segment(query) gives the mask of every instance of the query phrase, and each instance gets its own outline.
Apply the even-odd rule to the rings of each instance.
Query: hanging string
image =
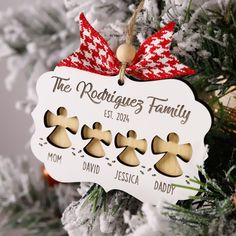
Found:
[[[126,41],[127,44],[131,44],[133,43],[133,39],[134,29],[136,21],[138,15],[141,11],[143,8],[145,0],[141,0],[141,1],[138,6],[136,10],[134,12],[130,20],[129,21],[127,28],[127,32]]]
[[[130,19],[127,27],[126,44],[119,47],[121,47],[123,46],[123,50],[127,50],[127,51],[123,53],[133,53],[132,51],[135,51],[135,49],[133,45],[134,31],[136,20],[138,15],[141,11],[143,8],[145,0],[141,0],[141,1],[136,9],[133,13],[132,17]],[[124,83],[124,78],[127,65],[130,63],[129,60],[124,60],[123,58],[121,59],[117,58],[122,62],[121,66],[119,76],[119,82],[118,80],[119,85],[123,85]],[[132,59],[131,61],[134,59],[135,53],[136,52],[134,52],[134,56],[132,56],[128,59]],[[118,49],[119,51],[119,48]],[[123,62],[122,60],[123,59]]]

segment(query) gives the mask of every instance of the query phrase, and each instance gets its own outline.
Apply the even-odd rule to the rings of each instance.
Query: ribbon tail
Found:
[[[71,67],[82,70],[88,71],[90,72],[107,76],[113,75],[117,75],[119,72],[119,62],[116,58],[105,39],[92,27],[86,19],[83,13],[81,13],[80,18],[80,38],[81,42],[80,44],[80,48],[73,53],[67,58],[61,61],[57,65],[58,67],[62,66]]]

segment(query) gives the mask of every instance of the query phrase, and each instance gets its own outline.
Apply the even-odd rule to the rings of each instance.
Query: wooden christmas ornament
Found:
[[[156,136],[153,140],[152,146],[153,152],[154,154],[158,154],[165,153],[165,155],[155,164],[155,168],[159,171],[169,176],[178,177],[176,176],[181,176],[183,173],[179,164],[177,158],[179,158],[186,162],[190,161],[192,154],[192,148],[190,143],[180,145],[179,142],[179,138],[177,134],[175,133],[170,133],[167,138],[167,142],[163,141],[160,137]]]
[[[91,156],[96,157],[103,157],[105,156],[105,152],[103,148],[101,143],[102,143],[108,146],[111,144],[112,136],[110,131],[102,131],[102,126],[99,122],[95,122],[93,125],[93,129],[90,128],[86,125],[83,126],[82,133],[82,138],[85,139],[91,139],[91,141],[84,147],[85,152]]]
[[[143,155],[146,151],[147,147],[147,141],[144,139],[137,140],[137,135],[135,131],[131,130],[127,133],[127,137],[126,137],[119,133],[116,136],[116,147],[119,148],[124,148],[124,149],[121,154],[117,157],[120,162],[125,164],[129,166],[137,166],[141,163],[140,162],[137,156],[136,151]]]
[[[69,56],[58,63],[55,69],[42,75],[39,79],[37,85],[37,91],[39,102],[32,114],[35,124],[35,131],[31,143],[32,150],[36,157],[43,162],[48,173],[55,179],[61,182],[94,182],[101,185],[106,191],[117,189],[124,191],[144,202],[158,205],[167,201],[171,203],[185,199],[194,194],[199,185],[195,183],[191,185],[192,189],[178,189],[175,185],[188,185],[187,176],[198,176],[198,166],[204,163],[206,149],[204,143],[204,138],[211,126],[212,120],[208,110],[195,96],[188,84],[181,80],[166,78],[195,74],[194,70],[182,64],[175,56],[171,54],[169,49],[175,24],[171,22],[146,40],[136,51],[132,44],[132,35],[135,16],[132,18],[125,44],[121,45],[116,52],[117,58],[103,38],[88,22],[82,13],[80,17],[81,43],[80,48]],[[134,77],[139,81],[126,79],[124,87],[117,84],[118,80],[123,82],[126,75]],[[141,10],[143,2],[134,14]],[[144,83],[139,80],[148,81]]]
[[[48,128],[55,127],[55,128],[47,138],[47,139],[51,144],[61,148],[67,148],[71,146],[72,144],[69,138],[66,130],[73,134],[76,134],[78,130],[79,125],[78,118],[76,117],[67,118],[67,111],[64,107],[60,107],[57,111],[57,115],[55,115],[50,111],[49,110],[46,112],[44,117],[45,125]]]

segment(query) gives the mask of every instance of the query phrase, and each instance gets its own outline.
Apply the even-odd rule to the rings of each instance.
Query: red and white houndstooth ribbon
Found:
[[[170,22],[158,32],[146,39],[139,49],[132,63],[126,67],[125,73],[134,77],[144,80],[157,80],[171,78],[178,76],[188,75],[197,73],[194,70],[180,63],[178,59],[170,53],[169,47],[172,41],[172,37],[175,25],[175,22]],[[118,60],[106,41],[87,21],[83,13],[80,14],[80,33],[81,41],[80,48],[67,58],[59,62],[57,66],[61,67],[62,66],[71,67],[95,73],[107,76],[118,75],[121,65],[121,64]]]

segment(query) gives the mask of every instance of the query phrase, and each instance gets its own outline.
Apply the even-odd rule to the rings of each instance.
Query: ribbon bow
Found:
[[[157,80],[186,75],[195,74],[196,72],[192,69],[179,62],[177,58],[171,54],[169,48],[172,41],[172,37],[175,25],[175,22],[171,22],[164,27],[162,29],[145,40],[138,50],[132,63],[126,67],[125,73],[134,77],[144,80]],[[119,74],[121,64],[118,60],[106,41],[87,21],[83,13],[80,14],[80,37],[81,39],[80,48],[67,58],[59,62],[58,66],[62,66],[71,67],[107,76],[111,76]]]

